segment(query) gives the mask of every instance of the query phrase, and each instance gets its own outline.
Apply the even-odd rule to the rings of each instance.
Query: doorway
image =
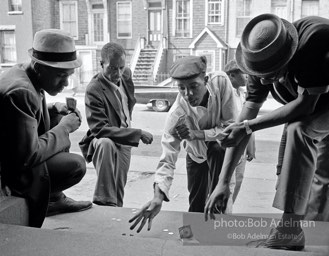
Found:
[[[149,25],[148,23],[149,32],[148,30],[149,44],[155,44],[153,43],[157,44],[161,39],[161,10],[149,10],[148,13],[148,19]]]

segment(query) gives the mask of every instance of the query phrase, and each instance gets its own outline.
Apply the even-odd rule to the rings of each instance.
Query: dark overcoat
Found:
[[[87,162],[91,161],[94,151],[91,141],[95,138],[110,138],[113,142],[117,144],[133,146],[137,147],[139,143],[141,135],[141,130],[133,128],[121,128],[120,108],[122,107],[118,103],[116,93],[111,86],[110,86],[101,73],[95,75],[87,87],[85,97],[86,116],[89,127],[87,133],[79,143],[80,148]],[[131,75],[131,71],[129,68],[125,68],[121,80],[128,99],[128,107],[131,119],[132,117],[132,111],[136,101],[134,94],[134,86]]]
[[[1,75],[0,80],[0,114],[1,118],[0,131],[1,142],[0,147],[1,177],[2,183],[10,188],[14,195],[23,197],[28,200],[29,214],[29,225],[33,227],[41,227],[46,214],[49,199],[50,187],[49,176],[47,168],[46,160],[58,153],[67,150],[70,146],[69,134],[63,126],[56,126],[50,130],[50,120],[46,102],[43,90],[39,89],[37,85],[32,84],[25,70],[26,65],[18,64]]]

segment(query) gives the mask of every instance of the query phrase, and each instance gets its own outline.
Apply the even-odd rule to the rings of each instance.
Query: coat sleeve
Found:
[[[42,128],[39,127],[40,123],[38,120],[38,111],[40,111],[40,99],[32,92],[26,89],[18,89],[8,94],[4,97],[2,106],[3,106],[6,112],[4,119],[5,124],[3,128],[6,138],[10,138],[5,155],[6,155],[11,159],[13,168],[21,169],[29,169],[42,163],[54,155],[70,147],[69,133],[67,131],[63,126],[57,126],[52,129],[41,134]]]
[[[165,201],[169,201],[169,191],[173,181],[174,177],[174,172],[176,168],[176,164],[181,147],[180,145],[181,141],[173,136],[171,135],[171,131],[177,122],[179,118],[183,113],[176,111],[171,110],[167,118],[165,125],[164,133],[161,140],[162,152],[157,168],[155,175],[155,183],[159,185],[160,190],[166,195]],[[175,108],[175,106],[172,107]]]
[[[138,147],[141,136],[141,129],[129,128],[120,128],[120,120],[118,120],[115,111],[106,100],[104,96],[100,90],[95,88],[95,86],[92,86],[87,89],[85,96],[86,116],[90,131],[92,136],[98,138],[109,138],[115,142],[119,144],[133,146]]]

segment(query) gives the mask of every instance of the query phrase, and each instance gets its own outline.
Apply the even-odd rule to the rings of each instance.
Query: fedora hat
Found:
[[[272,14],[262,14],[252,19],[246,26],[242,34],[242,37],[236,51],[236,60],[239,67],[242,71],[248,74],[258,76],[266,76],[274,74],[289,62],[293,56],[298,46],[298,34],[296,29],[291,23]]]
[[[80,67],[82,65],[81,60],[77,58],[74,40],[72,36],[68,33],[62,30],[56,29],[46,29],[36,32],[34,37],[32,49],[29,49],[29,54],[32,60],[44,65],[57,68],[68,69]]]

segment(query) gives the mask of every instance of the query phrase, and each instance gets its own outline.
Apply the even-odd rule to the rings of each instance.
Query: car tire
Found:
[[[168,111],[170,106],[169,105],[168,101],[161,99],[157,100],[155,100],[152,105],[153,106],[153,110],[157,112],[164,112]]]

